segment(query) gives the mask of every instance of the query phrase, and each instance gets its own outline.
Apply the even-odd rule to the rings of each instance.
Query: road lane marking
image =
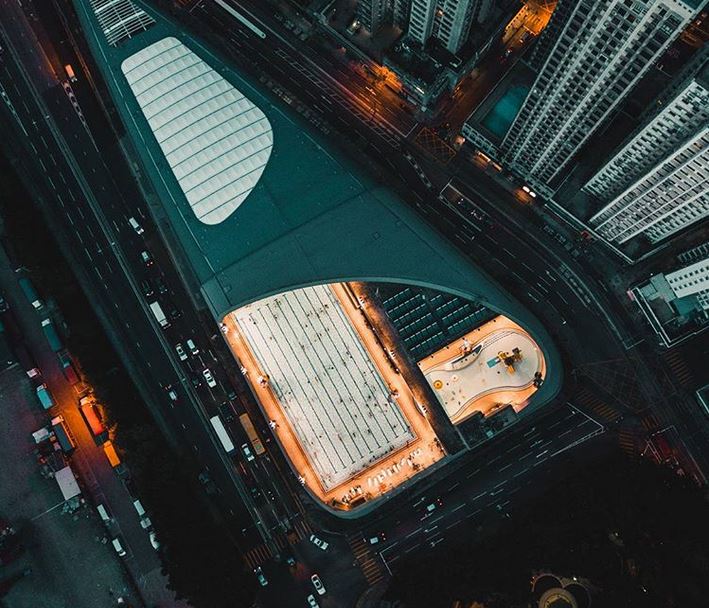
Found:
[[[528,468],[526,468],[521,471],[513,475],[513,479],[514,478],[518,477],[524,474],[528,471]]]
[[[405,538],[407,539],[417,534],[421,531],[421,528],[419,527],[414,531],[406,536]]]
[[[466,503],[464,503],[458,506],[453,509],[452,509],[451,513],[452,513],[467,506]]]
[[[509,481],[507,480],[505,480],[495,485],[493,489],[495,489],[504,485]]]
[[[548,453],[549,449],[545,450],[536,456],[537,459],[544,455],[544,454]]]
[[[467,515],[466,518],[470,518],[481,512],[481,509],[478,509],[473,512]]]
[[[509,468],[515,463],[508,463],[510,464],[506,465],[499,469],[499,471],[500,473],[508,468]]]

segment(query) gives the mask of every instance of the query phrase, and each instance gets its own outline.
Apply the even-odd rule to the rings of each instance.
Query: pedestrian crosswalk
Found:
[[[672,374],[672,379],[678,384],[683,387],[690,387],[694,382],[694,376],[687,362],[680,351],[676,349],[672,349],[665,352],[662,357],[670,369]]]
[[[273,552],[276,547],[280,551],[284,551],[293,545],[310,536],[313,530],[309,523],[303,520],[299,520],[294,522],[292,531],[286,534],[281,532],[273,535],[273,543],[270,545],[263,543],[249,550],[245,555],[245,559],[250,568],[255,568],[263,564],[275,556]]]
[[[589,410],[598,416],[602,422],[609,423],[614,421],[621,416],[620,412],[606,403],[598,396],[581,385],[577,391],[573,403],[583,409]]]
[[[354,534],[347,537],[348,542],[355,556],[356,560],[366,579],[368,584],[372,586],[384,579],[385,575],[382,561],[375,556],[371,551],[365,540],[358,534]]]
[[[621,429],[618,434],[618,441],[622,450],[629,458],[634,459],[638,458],[639,454],[635,433],[625,429]]]
[[[651,432],[657,431],[660,427],[660,423],[654,414],[646,414],[641,420],[642,425],[646,431]]]

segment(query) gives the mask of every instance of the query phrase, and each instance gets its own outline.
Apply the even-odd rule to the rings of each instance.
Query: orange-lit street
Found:
[[[541,351],[529,334],[518,325],[506,317],[498,316],[418,363],[453,423],[461,422],[476,412],[488,415],[503,405],[511,404],[518,413],[525,407],[536,390],[534,383],[536,374],[543,380],[546,373],[545,361]]]
[[[337,508],[348,509],[389,491],[440,459],[444,454],[430,425],[416,405],[408,386],[394,369],[346,286],[338,284],[301,289],[266,299],[233,312],[224,319],[227,339],[294,469],[308,489],[321,500]],[[300,320],[300,327],[291,322],[296,318]],[[298,333],[287,334],[291,327]]]

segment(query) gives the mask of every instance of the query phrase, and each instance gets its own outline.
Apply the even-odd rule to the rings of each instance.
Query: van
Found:
[[[126,552],[122,545],[122,544],[119,538],[115,538],[113,539],[112,540],[112,544],[114,548],[118,555],[122,557],[126,556]]]
[[[112,518],[109,514],[108,510],[103,504],[99,504],[96,508],[102,520],[102,521],[107,522],[111,521]]]
[[[129,225],[131,226],[138,235],[142,235],[144,232],[144,230],[134,217],[130,217],[128,220]]]
[[[140,501],[141,500],[134,500],[133,504],[140,518],[141,517],[142,518],[145,514],[146,513]]]

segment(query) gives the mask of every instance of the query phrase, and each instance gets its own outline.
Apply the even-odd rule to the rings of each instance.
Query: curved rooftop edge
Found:
[[[543,325],[512,296],[495,283],[417,216],[397,195],[368,176],[351,160],[327,143],[325,136],[304,124],[294,111],[269,96],[236,70],[228,66],[214,51],[138,0],[121,0],[137,9],[145,25],[116,41],[114,28],[111,44],[94,11],[91,0],[73,0],[91,49],[133,143],[159,197],[161,206],[153,211],[159,221],[166,218],[179,239],[215,320],[220,321],[228,312],[265,297],[301,287],[346,281],[393,282],[432,288],[473,299],[517,322],[529,332],[542,350],[550,372],[524,412],[534,411],[557,395],[562,385],[562,362],[557,349]],[[261,135],[270,127],[266,141],[269,155],[258,169],[260,178],[246,184],[251,190],[236,203],[226,200],[226,211],[213,222],[202,222],[154,132],[155,123],[145,113],[122,69],[133,64],[153,45],[185,48],[190,61],[203,63],[222,79],[254,106],[253,117],[263,116]],[[209,162],[198,171],[210,171]]]

